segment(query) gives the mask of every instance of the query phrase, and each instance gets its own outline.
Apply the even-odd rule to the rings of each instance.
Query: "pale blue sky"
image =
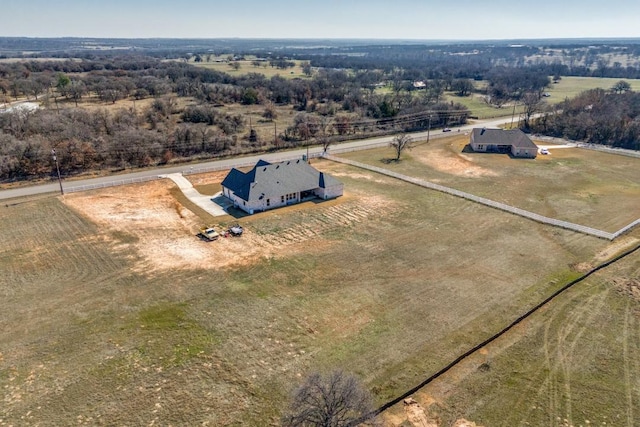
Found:
[[[596,1],[592,0],[485,1],[459,0],[434,1],[402,0],[240,0],[233,1],[203,0],[178,1],[154,0],[1,0],[0,5],[0,36],[57,37],[180,38],[339,38],[418,39],[465,39],[640,37],[640,2],[625,0]]]

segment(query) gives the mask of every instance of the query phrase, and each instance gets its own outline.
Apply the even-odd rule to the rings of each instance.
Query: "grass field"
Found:
[[[553,84],[546,90],[551,96],[545,100],[550,103],[558,103],[563,101],[567,98],[573,98],[582,92],[591,89],[601,88],[607,90],[611,89],[618,81],[623,80],[629,83],[633,91],[640,91],[640,79],[597,78],[591,77],[563,77],[557,84]]]
[[[611,78],[577,77],[563,77],[557,84],[553,84],[544,91],[551,95],[544,100],[550,104],[554,104],[562,102],[567,98],[572,99],[585,90],[600,88],[607,90],[611,89],[621,79]],[[475,94],[465,97],[461,97],[457,96],[452,93],[446,93],[444,99],[465,105],[471,111],[471,115],[483,119],[510,115],[513,111],[513,107],[509,105],[499,108],[488,105],[484,102],[482,94]],[[640,80],[636,79],[622,79],[628,82],[634,91],[640,91]],[[517,106],[515,111],[516,117],[518,113],[523,111],[522,106]]]
[[[240,68],[236,70],[231,66],[229,62],[224,61],[223,57],[221,61],[217,61],[213,57],[211,62],[194,62],[193,59],[189,61],[190,64],[226,73],[233,76],[243,75],[251,73],[257,73],[265,75],[266,78],[270,78],[274,76],[279,76],[285,78],[301,78],[305,79],[310,78],[303,73],[301,63],[300,61],[293,61],[297,64],[293,68],[283,69],[279,69],[268,65],[268,62],[261,66],[257,67],[251,64],[253,59],[249,58],[245,60],[234,61],[240,65]]]
[[[414,399],[420,403],[429,418],[440,420],[442,425],[451,425],[456,419],[464,417],[484,426],[569,426],[609,425],[634,427],[639,415],[640,386],[638,382],[638,369],[640,362],[640,302],[639,257],[635,255],[604,273],[600,273],[575,287],[518,327],[517,332],[497,341],[415,395]],[[403,419],[405,409],[399,405],[385,414],[388,420]]]
[[[514,112],[512,104],[499,108],[489,105],[485,102],[483,100],[484,95],[478,94],[473,94],[469,96],[461,97],[457,96],[452,93],[445,93],[444,99],[448,102],[460,103],[469,109],[471,116],[476,117],[479,119],[487,119],[497,117],[509,116]],[[515,112],[517,118],[518,113],[522,112],[522,107],[517,105]]]
[[[458,135],[445,139],[432,139],[429,145],[416,140],[416,148],[403,153],[403,162],[386,164],[381,161],[393,155],[391,148],[354,152],[344,156],[358,161],[395,170],[447,186],[544,215],[612,232],[616,231],[640,217],[640,177],[637,172],[639,159],[575,148],[550,149],[551,155],[540,155],[534,160],[512,158],[506,155],[464,152],[465,146],[469,141],[469,135]]]
[[[319,160],[314,165],[345,182],[346,195],[335,201],[307,204],[242,219],[247,236],[207,244],[196,239],[192,233],[203,220],[174,202],[171,185],[162,182],[31,201],[0,207],[0,385],[0,425],[40,424],[121,425],[275,425],[291,389],[311,371],[342,368],[363,378],[378,402],[386,401],[413,386],[470,347],[496,331],[577,274],[580,265],[598,262],[620,249],[620,245],[539,224],[466,201],[350,167]],[[613,400],[623,413],[640,397],[633,369],[639,365],[637,302],[611,290],[611,280],[637,276],[638,263],[600,277],[541,314],[538,323],[550,322],[549,330],[526,326],[492,355],[488,375],[471,370],[442,385],[437,415],[444,421],[463,416],[500,426],[503,412],[490,412],[499,407],[514,407],[510,420],[570,418],[596,412],[599,407],[585,408],[579,400],[586,391],[580,385],[602,384],[602,406]],[[562,375],[579,370],[592,372],[571,390],[572,411],[566,411],[567,382]],[[418,149],[397,166],[410,175],[419,172]],[[620,324],[629,338],[617,353],[603,347],[618,340]],[[588,175],[601,158],[582,159],[576,173]],[[571,200],[573,188],[557,183],[551,190]],[[538,419],[530,414],[528,395],[542,408]],[[625,244],[637,242],[638,232],[623,239]],[[557,393],[549,397],[536,381]],[[527,188],[525,178],[511,183]],[[577,354],[593,345],[591,353]],[[505,161],[492,167],[501,171]]]

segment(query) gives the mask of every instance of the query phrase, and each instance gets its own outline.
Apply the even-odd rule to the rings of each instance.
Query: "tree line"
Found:
[[[610,90],[598,89],[589,90],[572,99],[565,101],[557,106],[555,111],[544,115],[538,119],[531,122],[531,131],[552,136],[627,149],[640,150],[640,93],[629,90],[627,85],[619,83]]]
[[[258,72],[235,76],[177,61],[164,61],[154,58],[126,55],[122,57],[105,57],[98,60],[30,61],[0,64],[0,101],[27,100],[37,101],[46,108],[35,110],[14,108],[0,114],[0,180],[14,180],[45,176],[51,173],[51,150],[55,149],[63,174],[74,174],[100,168],[117,169],[155,165],[196,157],[205,158],[251,152],[330,140],[369,136],[399,131],[460,124],[465,122],[469,112],[461,104],[443,102],[441,90],[418,96],[399,89],[389,93],[376,93],[374,85],[385,80],[385,75],[377,71],[348,72],[336,70],[318,70],[309,78],[286,79],[278,76],[268,78]],[[258,137],[255,127],[271,125],[284,107],[296,113],[290,125],[274,131],[273,138]],[[248,123],[246,114],[229,112],[225,107],[234,104],[263,107],[260,124]],[[124,99],[132,101],[127,108],[105,109],[84,109],[81,103],[89,98],[99,100],[106,107]],[[137,108],[135,100],[152,100]],[[179,99],[189,99],[186,105]]]

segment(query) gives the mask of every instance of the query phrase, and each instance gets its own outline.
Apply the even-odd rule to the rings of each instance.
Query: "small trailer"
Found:
[[[229,227],[228,232],[231,236],[238,237],[242,235],[244,230],[243,229],[240,225],[234,225],[236,226]]]

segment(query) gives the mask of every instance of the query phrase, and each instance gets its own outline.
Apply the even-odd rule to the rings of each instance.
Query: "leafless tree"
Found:
[[[78,106],[78,102],[86,92],[86,88],[85,84],[81,81],[73,81],[67,86],[66,91],[69,97],[74,100],[76,108]]]
[[[278,114],[275,105],[272,103],[268,103],[265,107],[265,108],[262,115],[265,119],[272,121],[276,119],[277,119]]]
[[[535,113],[540,112],[543,107],[545,103],[541,97],[540,93],[536,92],[526,92],[522,97],[522,101],[524,109],[524,125],[526,129],[530,129],[530,119]]]
[[[372,414],[372,403],[370,395],[363,387],[357,378],[342,371],[335,371],[326,376],[315,373],[309,376],[305,382],[294,393],[289,410],[281,420],[284,427],[341,427],[353,425],[357,420],[362,422]]]
[[[394,137],[390,143],[390,145],[395,151],[396,155],[395,160],[398,161],[402,153],[406,149],[411,149],[412,139],[406,134],[402,134]]]
[[[318,141],[321,145],[323,149],[323,153],[327,153],[331,144],[332,141],[331,140],[328,136],[324,135],[320,137],[319,136]]]

